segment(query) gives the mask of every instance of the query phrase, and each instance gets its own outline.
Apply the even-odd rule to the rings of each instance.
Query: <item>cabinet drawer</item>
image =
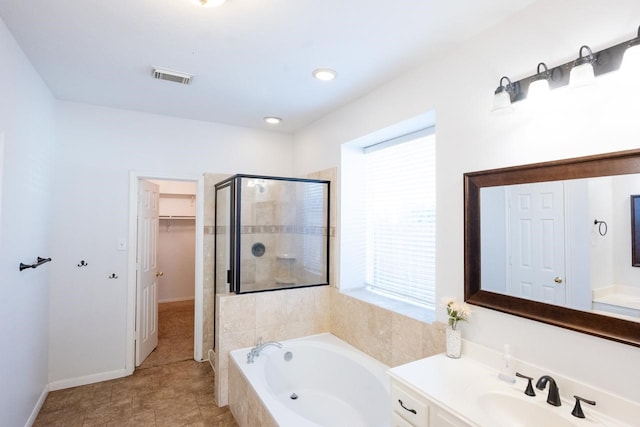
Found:
[[[429,408],[425,401],[422,400],[409,391],[399,387],[398,385],[394,384],[391,391],[392,405],[392,410],[406,420],[413,426],[418,427],[428,427]]]
[[[393,411],[392,416],[392,427],[413,427],[413,425],[411,424],[403,418],[397,413]]]

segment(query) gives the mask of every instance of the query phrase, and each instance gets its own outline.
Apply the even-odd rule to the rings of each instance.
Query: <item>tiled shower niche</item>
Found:
[[[329,181],[249,175],[235,175],[216,184],[215,287],[217,294],[232,292],[237,294],[329,284]]]

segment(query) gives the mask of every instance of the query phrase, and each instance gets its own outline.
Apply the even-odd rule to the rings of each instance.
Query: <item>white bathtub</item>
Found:
[[[282,427],[386,427],[390,426],[389,380],[385,373],[388,367],[328,333],[282,342],[284,348],[270,346],[265,348],[252,364],[247,364],[247,354],[250,348],[231,351],[231,360],[256,393],[264,406],[278,425]],[[287,353],[291,354],[291,361],[284,360]],[[298,398],[292,399],[294,393]]]

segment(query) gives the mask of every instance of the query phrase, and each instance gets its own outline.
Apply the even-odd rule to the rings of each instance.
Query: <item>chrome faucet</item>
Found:
[[[547,403],[548,403],[554,406],[561,406],[561,402],[559,394],[559,390],[555,381],[551,376],[543,375],[537,382],[535,387],[542,391],[549,382],[549,390],[547,399]]]
[[[247,356],[247,363],[249,364],[254,362],[254,358],[258,356],[263,349],[268,346],[275,346],[282,349],[283,345],[281,343],[274,341],[262,342],[262,338],[259,338],[257,342],[255,347],[251,349]]]

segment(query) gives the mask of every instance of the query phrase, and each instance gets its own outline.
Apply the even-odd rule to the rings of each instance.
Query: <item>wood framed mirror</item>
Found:
[[[640,286],[636,280],[629,286],[619,287],[612,274],[605,274],[593,267],[602,263],[602,254],[611,260],[610,270],[623,269],[622,276],[640,274],[640,270],[632,267],[630,195],[640,193],[640,149],[599,155],[468,173],[464,173],[464,259],[465,301],[471,304],[588,334],[640,347]],[[529,208],[537,196],[544,208],[556,205],[566,210],[554,222],[545,217],[539,229],[533,228],[531,218],[512,218],[512,203]],[[512,255],[519,251],[525,261],[519,260],[518,265],[534,265],[536,256],[544,266],[561,266],[562,273],[553,272],[541,279],[518,278]],[[603,310],[608,300],[601,304],[596,296],[622,288],[638,293],[636,300],[632,295],[627,301],[636,302],[617,310]],[[595,218],[608,219],[609,233],[605,236],[599,235],[592,214],[599,209],[607,209]],[[546,187],[534,194],[530,187],[542,183],[560,185],[558,202]],[[566,251],[571,252],[558,262],[545,255]],[[541,238],[536,247],[528,245],[532,236]],[[564,241],[566,248],[554,248],[552,241]],[[622,258],[627,267],[617,267],[618,258]],[[598,193],[601,199],[594,201],[588,198]],[[570,205],[574,200],[583,200],[577,207]],[[611,199],[611,204],[602,202],[602,198]],[[541,285],[530,285],[540,279]],[[560,303],[553,295],[560,296]]]
[[[632,257],[631,262],[633,267],[640,267],[640,195],[635,194],[630,196],[631,220],[631,237]]]

